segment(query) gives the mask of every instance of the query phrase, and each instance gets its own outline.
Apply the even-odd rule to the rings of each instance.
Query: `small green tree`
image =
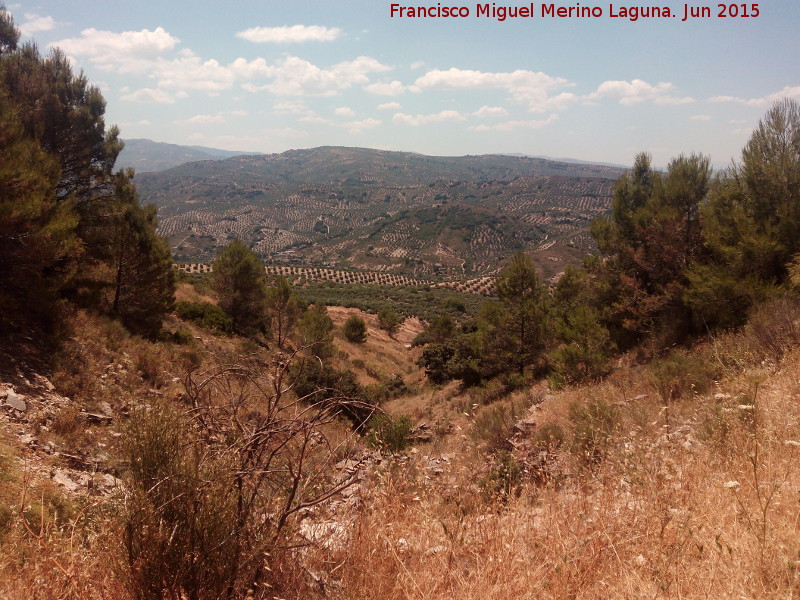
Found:
[[[265,330],[267,287],[263,264],[250,249],[239,239],[233,241],[220,252],[213,264],[213,288],[218,295],[220,307],[232,318],[234,331],[247,335]]]
[[[480,322],[482,350],[482,358],[497,362],[501,371],[506,369],[500,365],[509,365],[521,374],[540,359],[548,343],[547,319],[548,315],[547,289],[542,283],[530,258],[521,252],[513,257],[509,265],[496,279],[495,287],[499,302],[486,304],[482,310]]]
[[[452,318],[447,314],[434,318],[425,330],[431,342],[436,343],[443,343],[454,335],[456,330],[456,325]]]
[[[287,338],[302,312],[303,307],[300,301],[293,293],[293,289],[287,278],[279,275],[275,280],[273,285],[267,289],[265,302],[267,311],[270,316],[274,334],[279,347],[283,349]]]
[[[397,313],[390,309],[384,307],[378,314],[378,319],[379,327],[384,330],[387,331],[390,337],[394,337],[400,325],[402,324],[403,320]]]
[[[554,365],[554,373],[550,383],[563,384],[599,378],[610,370],[609,358],[615,348],[604,322],[602,309],[598,302],[601,298],[597,291],[597,284],[594,278],[583,269],[568,267],[558,282],[554,290],[551,314],[556,335],[560,345],[549,355]]]
[[[366,342],[367,332],[366,324],[363,319],[355,315],[353,315],[347,319],[343,326],[343,333],[346,339],[352,343],[362,343]]]
[[[333,355],[334,349],[332,339],[333,324],[327,313],[325,305],[321,304],[315,304],[306,311],[300,319],[298,326],[300,333],[302,345],[308,347],[310,352],[318,358],[327,358]]]

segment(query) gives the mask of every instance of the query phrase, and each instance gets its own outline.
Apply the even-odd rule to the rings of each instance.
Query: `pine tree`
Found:
[[[693,318],[684,301],[687,268],[704,252],[700,223],[700,206],[707,196],[711,171],[708,157],[693,154],[672,159],[665,174],[653,170],[649,155],[641,154],[636,157],[633,171],[622,176],[616,185],[611,214],[592,223],[592,232],[606,261],[596,266],[596,274],[606,270],[604,277],[612,283],[615,296],[612,300],[615,327],[623,332],[616,336],[618,341],[627,340],[626,346],[648,335],[662,337],[661,344],[680,339],[688,333]]]
[[[548,342],[547,320],[548,316],[547,289],[541,281],[530,258],[520,251],[512,259],[509,265],[496,279],[495,288],[499,302],[485,304],[480,318],[481,328],[482,359],[488,364],[492,361],[497,362],[498,372],[503,370],[502,365],[511,366],[522,375],[526,368],[536,363],[542,356]]]
[[[757,126],[743,150],[741,160],[720,176],[711,189],[709,200],[701,209],[701,219],[705,244],[708,254],[693,264],[688,273],[689,285],[684,298],[704,326],[711,328],[737,325],[743,322],[752,303],[774,293],[775,287],[787,282],[788,266],[800,251],[800,103],[787,99],[774,104]]]
[[[68,57],[57,48],[43,58],[34,44],[27,43],[11,52],[0,54],[0,87],[4,88],[17,108],[25,136],[38,142],[43,149],[59,160],[60,176],[56,189],[59,201],[73,198],[80,213],[89,201],[109,195],[113,165],[122,146],[117,127],[105,129],[104,116],[106,103],[99,89],[90,85],[83,74],[74,75]]]
[[[334,328],[332,321],[328,315],[324,304],[315,304],[304,313],[299,321],[298,327],[300,331],[302,345],[308,347],[311,353],[318,358],[327,358],[333,355],[334,349],[332,332]]]
[[[343,326],[343,333],[346,339],[352,343],[366,343],[367,331],[366,324],[363,319],[355,315],[351,315],[345,322]]]
[[[175,287],[171,253],[167,243],[156,232],[156,208],[152,205],[141,207],[132,179],[132,171],[120,171],[115,176],[115,187],[116,209],[109,232],[111,265],[113,270],[112,293],[110,313],[119,317],[130,330],[149,337],[155,336],[161,329],[162,318],[173,308]]]
[[[266,292],[266,309],[271,318],[272,329],[279,347],[283,349],[287,338],[303,310],[303,306],[299,300],[293,293],[293,289],[286,276],[278,276]]]
[[[41,149],[35,141],[25,138],[17,113],[0,90],[0,265],[0,320],[8,324],[29,322],[51,328],[55,323],[60,293],[71,276],[80,247],[75,231],[77,220],[70,204],[57,202],[56,188],[59,177],[58,162]]]
[[[265,330],[266,322],[266,308],[267,288],[265,272],[262,263],[250,249],[241,241],[237,239],[228,244],[218,255],[213,264],[213,287],[218,296],[220,306],[233,320],[233,327],[236,332],[249,335]]]

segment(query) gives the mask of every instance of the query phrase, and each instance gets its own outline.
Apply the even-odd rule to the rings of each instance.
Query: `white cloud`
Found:
[[[229,66],[224,66],[214,59],[204,61],[194,54],[186,54],[175,60],[169,60],[159,59],[153,66],[152,77],[158,80],[158,86],[174,90],[216,92],[230,89],[240,77],[250,77],[251,73],[261,71],[261,65],[257,63],[258,59],[249,63],[235,61]]]
[[[377,95],[395,96],[400,95],[408,91],[418,91],[418,89],[413,86],[406,87],[399,81],[395,80],[388,83],[383,83],[379,82],[370,84],[365,86],[364,90],[370,93]]]
[[[301,122],[320,124],[332,125],[333,121],[329,119],[322,117],[312,112],[306,116],[297,119]]]
[[[360,56],[353,60],[339,63],[325,70],[299,57],[290,56],[283,59],[274,67],[270,68],[269,75],[273,82],[262,86],[249,86],[245,88],[250,91],[267,90],[277,95],[290,95],[331,96],[354,85],[368,83],[370,73],[388,71],[389,67],[370,57]]]
[[[29,37],[38,32],[53,30],[59,23],[49,16],[41,16],[31,13],[26,13],[25,16],[26,21],[19,25],[19,29],[23,36]]]
[[[120,99],[134,102],[160,104],[172,104],[175,102],[175,98],[170,94],[163,90],[147,88],[142,88],[130,94],[123,95]]]
[[[382,110],[398,110],[403,107],[400,103],[392,101],[392,102],[383,103],[377,106],[377,109]]]
[[[416,61],[410,65],[410,68],[414,70],[424,67],[425,63],[424,61]]]
[[[290,114],[305,115],[313,112],[305,104],[302,100],[285,100],[273,105],[273,111],[278,114]]]
[[[596,91],[585,97],[589,101],[604,98],[612,98],[619,99],[619,103],[627,106],[634,105],[649,101],[659,104],[686,104],[696,102],[692,97],[678,97],[674,95],[675,89],[672,83],[661,82],[654,86],[640,79],[635,79],[629,82],[619,80],[603,82]]]
[[[120,128],[136,126],[148,126],[153,125],[151,121],[144,119],[139,121],[131,122],[122,122],[116,123]]]
[[[316,96],[331,96],[355,85],[367,85],[371,74],[389,71],[389,67],[370,57],[362,56],[327,67],[320,67],[296,56],[286,56],[271,64],[263,58],[247,59],[239,58],[226,65],[214,59],[204,60],[189,49],[180,49],[175,58],[167,58],[165,54],[176,49],[180,40],[158,26],[155,30],[128,31],[120,33],[86,28],[78,37],[55,42],[69,55],[85,57],[100,69],[121,73],[131,73],[145,76],[157,83],[155,87],[173,91],[173,99],[190,91],[202,91],[212,96],[239,84],[247,91],[254,92],[265,90],[277,95]]]
[[[354,116],[355,112],[352,108],[344,106],[335,108],[334,113],[339,116]]]
[[[785,86],[782,90],[759,98],[753,98],[747,99],[730,96],[717,96],[710,99],[711,102],[734,102],[750,106],[763,107],[786,98],[800,99],[800,86]]]
[[[568,80],[558,77],[553,77],[544,73],[525,70],[518,70],[511,72],[485,72],[452,68],[448,70],[431,70],[416,80],[415,85],[421,89],[458,89],[462,90],[479,89],[501,89],[509,93],[513,100],[527,105],[529,111],[537,113],[563,108],[578,98],[574,94],[565,92],[551,96],[555,90],[572,85]]]
[[[709,121],[713,118],[712,117],[708,115],[695,115],[690,117],[691,120],[702,121]]]
[[[559,117],[556,113],[545,119],[539,120],[513,121],[509,121],[494,125],[481,125],[470,127],[470,130],[482,132],[485,131],[516,131],[520,129],[539,129],[557,121]]]
[[[313,26],[296,25],[292,26],[270,27],[253,27],[236,33],[236,37],[257,43],[299,43],[313,41],[326,42],[335,40],[342,34],[342,30],[338,28],[329,28],[321,26]]]
[[[80,37],[61,40],[50,44],[51,47],[58,47],[71,56],[88,56],[90,61],[99,65],[116,65],[123,68],[127,72],[135,72],[148,68],[142,61],[149,61],[176,47],[180,40],[167,32],[161,26],[153,30],[129,31],[118,33],[91,28],[83,30]]]
[[[266,129],[262,131],[267,136],[283,138],[301,138],[306,137],[309,135],[307,131],[297,129],[289,127],[284,128]]]
[[[486,118],[508,116],[508,111],[502,107],[496,107],[482,106],[479,110],[475,111],[472,115],[480,118]]]
[[[354,121],[344,124],[348,128],[350,133],[359,133],[367,129],[371,129],[376,127],[382,124],[382,121],[372,118],[369,118],[357,121]]]
[[[438,113],[426,115],[419,115],[414,116],[402,113],[397,113],[392,117],[395,123],[406,125],[417,126],[433,122],[458,122],[467,120],[462,114],[454,110],[444,110]]]
[[[247,116],[248,114],[249,113],[245,110],[239,109],[235,109],[237,110],[231,110],[226,112],[229,114],[235,116]]]
[[[218,123],[222,123],[226,122],[224,117],[221,115],[213,115],[199,114],[187,119],[177,123],[184,124],[201,124]]]

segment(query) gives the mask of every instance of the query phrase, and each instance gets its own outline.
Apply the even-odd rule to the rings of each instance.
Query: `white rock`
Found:
[[[7,392],[5,400],[5,404],[16,410],[23,412],[27,410],[27,405],[22,396],[13,391],[10,388]]]

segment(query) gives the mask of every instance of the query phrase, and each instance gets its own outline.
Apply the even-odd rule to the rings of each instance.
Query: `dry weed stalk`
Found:
[[[332,476],[339,449],[347,440],[334,444],[325,432],[344,408],[364,404],[356,399],[313,394],[301,397],[291,394],[295,381],[289,370],[298,353],[278,357],[264,369],[252,364],[237,363],[207,372],[191,371],[185,376],[183,401],[189,406],[182,415],[167,406],[146,408],[129,430],[129,452],[132,458],[132,492],[126,532],[129,584],[136,598],[160,598],[163,593],[186,594],[188,598],[237,598],[249,588],[261,599],[287,583],[271,573],[282,549],[292,545],[291,518],[302,510],[320,504],[355,483],[357,470],[351,469],[336,479]]]

